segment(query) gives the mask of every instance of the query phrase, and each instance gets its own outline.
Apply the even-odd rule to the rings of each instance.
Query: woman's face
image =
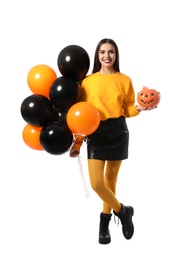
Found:
[[[99,60],[101,64],[101,66],[111,69],[109,68],[112,68],[114,64],[116,59],[116,55],[114,46],[108,43],[103,43],[105,44],[102,44],[99,50],[99,55],[98,53]]]

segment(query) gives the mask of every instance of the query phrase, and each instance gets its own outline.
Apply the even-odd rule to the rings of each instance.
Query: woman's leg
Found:
[[[121,163],[120,161],[111,162],[107,162],[107,166],[108,166],[106,174],[106,178],[104,175],[105,163],[105,161],[98,160],[94,159],[88,159],[88,167],[90,179],[91,186],[92,188],[103,201],[109,208],[108,210],[112,209],[116,212],[120,212],[121,210],[121,205],[119,201],[116,198],[114,194],[118,171]],[[113,172],[114,177],[113,177],[112,181],[110,181],[111,167],[111,165],[114,166],[114,174]],[[108,184],[109,182],[109,186],[108,187],[107,180],[109,179]],[[113,191],[110,189],[113,188]],[[115,182],[115,184],[112,183]]]
[[[107,161],[106,165],[105,176],[105,182],[107,186],[111,189],[114,194],[116,194],[116,185],[118,177],[119,170],[122,162],[121,160],[117,161]],[[111,209],[104,201],[103,206],[103,212],[110,215]]]

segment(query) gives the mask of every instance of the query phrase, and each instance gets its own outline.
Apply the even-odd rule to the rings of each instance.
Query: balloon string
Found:
[[[78,164],[80,172],[82,184],[84,189],[85,197],[88,198],[90,197],[89,191],[88,190],[86,181],[84,175],[83,166],[82,159],[79,153],[78,158]]]

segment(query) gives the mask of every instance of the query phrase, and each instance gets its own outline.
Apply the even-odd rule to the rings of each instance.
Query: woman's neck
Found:
[[[110,68],[102,67],[101,68],[99,72],[99,74],[112,74],[116,73],[115,69],[114,68]]]

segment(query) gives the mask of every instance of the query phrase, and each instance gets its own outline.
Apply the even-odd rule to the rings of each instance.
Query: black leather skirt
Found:
[[[86,138],[87,146],[87,155],[88,159],[111,160],[123,160],[128,158],[129,133],[125,117],[121,116],[121,117],[113,119],[112,118],[101,122],[97,130]]]

